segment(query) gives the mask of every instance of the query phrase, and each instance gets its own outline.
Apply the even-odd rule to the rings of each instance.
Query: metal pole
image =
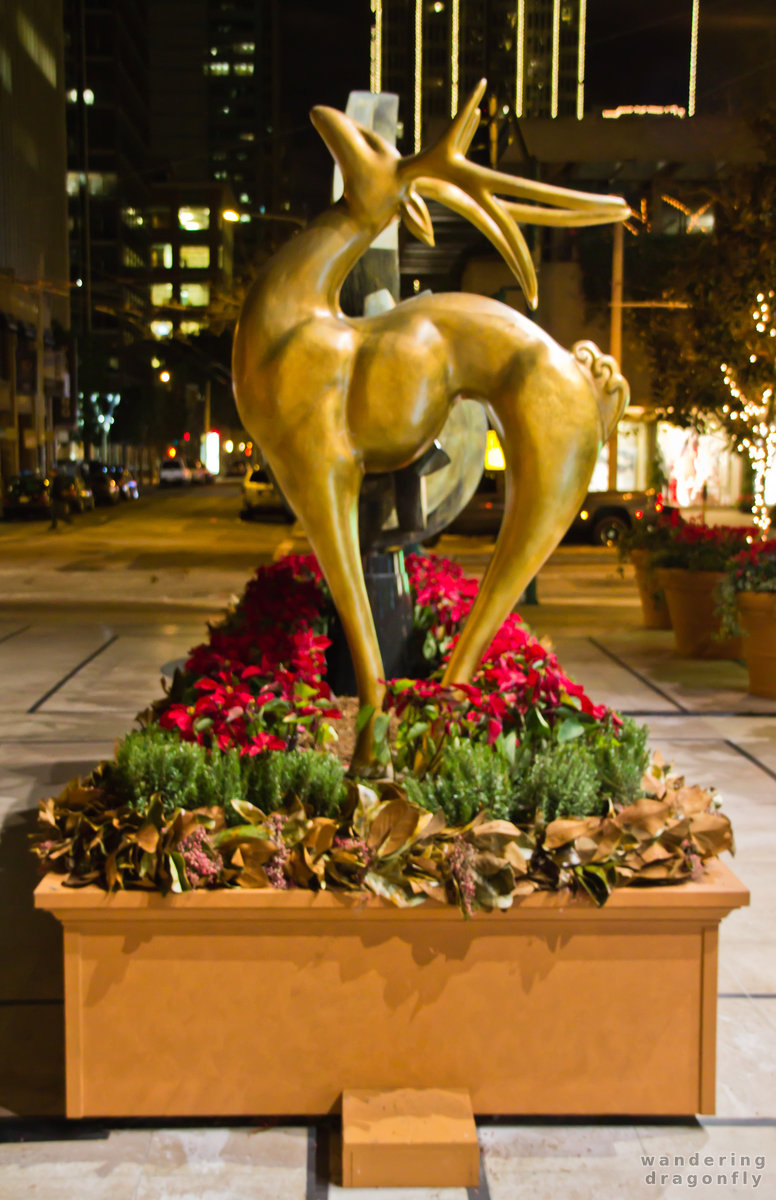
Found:
[[[618,222],[613,226],[613,240],[610,329],[610,353],[621,366],[622,356],[622,317],[624,246],[624,226]],[[617,490],[618,432],[616,426],[608,442],[609,457],[608,464],[608,490]]]

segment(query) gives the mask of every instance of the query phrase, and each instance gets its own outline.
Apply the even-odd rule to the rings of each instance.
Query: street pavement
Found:
[[[236,487],[153,495],[117,511],[91,513],[54,533],[41,524],[0,523],[0,913],[0,1200],[263,1200],[335,1197],[341,1189],[316,1175],[316,1143],[326,1131],[296,1123],[246,1122],[67,1122],[62,1118],[64,1084],[61,937],[53,918],[32,908],[35,867],[26,847],[38,801],[107,756],[139,711],[160,694],[162,675],[206,634],[206,622],[219,616],[258,564],[304,544],[299,532],[283,524],[259,525],[240,522]],[[613,551],[564,545],[538,576],[539,604],[520,609],[537,633],[551,640],[563,665],[594,697],[649,723],[653,745],[691,781],[717,787],[735,827],[738,851],[732,867],[752,892],[752,907],[735,912],[723,923],[720,944],[717,1113],[688,1122],[621,1120],[502,1120],[480,1123],[484,1180],[469,1195],[503,1200],[610,1197],[731,1197],[753,1193],[752,1179],[702,1186],[681,1169],[682,1183],[652,1184],[642,1156],[709,1156],[715,1181],[735,1155],[766,1156],[758,1193],[776,1196],[776,955],[774,951],[776,764],[776,702],[749,697],[740,663],[687,661],[674,655],[670,633],[643,630],[630,568],[620,573]],[[481,539],[443,538],[436,552],[454,557],[473,573],[482,574],[493,542]],[[456,1189],[388,1190],[388,1200],[456,1200],[465,1193]],[[666,1062],[666,1109],[670,1112],[671,1064]],[[601,1022],[628,1020],[628,1013],[607,1012]],[[355,1200],[368,1192],[348,1189]]]

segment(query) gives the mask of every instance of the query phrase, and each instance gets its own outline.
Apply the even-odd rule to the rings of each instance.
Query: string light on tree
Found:
[[[775,292],[771,291],[758,293],[751,317],[754,330],[748,341],[748,362],[740,375],[730,363],[722,363],[720,367],[731,401],[722,406],[721,414],[723,422],[736,434],[738,451],[747,454],[753,469],[754,478],[752,511],[754,520],[764,539],[771,523],[765,496],[766,477],[776,466],[776,356],[770,339],[776,336],[772,307]]]

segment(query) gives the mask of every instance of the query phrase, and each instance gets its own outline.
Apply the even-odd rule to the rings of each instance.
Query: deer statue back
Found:
[[[339,291],[349,271],[382,229],[397,217],[421,240],[433,245],[433,230],[424,195],[460,212],[491,240],[515,275],[533,308],[537,295],[535,269],[517,221],[559,225],[595,224],[626,219],[629,209],[623,200],[539,184],[471,163],[465,156],[478,124],[483,80],[435,147],[405,158],[381,138],[330,107],[313,108],[311,119],[342,170],[345,196],[281,248],[263,268],[246,297],[233,341],[233,378],[238,411],[303,525],[327,581],[351,651],[360,703],[379,711],[384,691],[381,657],[364,582],[357,528],[358,497],[364,473],[398,470],[421,457],[439,433],[453,404],[462,396],[482,401],[501,440],[506,462],[505,509],[499,536],[474,607],[445,671],[445,682],[468,682],[498,627],[566,530],[582,503],[598,453],[624,411],[629,394],[615,362],[586,341],[567,352],[531,321],[507,305],[476,294],[424,294],[370,318],[347,318],[339,306]],[[373,715],[359,733],[351,771],[374,774]],[[498,192],[523,202],[499,200]]]

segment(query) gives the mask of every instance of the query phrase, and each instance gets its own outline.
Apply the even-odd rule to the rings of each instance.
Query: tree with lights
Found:
[[[776,342],[776,315],[773,311],[774,290],[756,294],[751,314],[751,329],[749,337],[741,347],[741,359],[748,359],[738,368],[731,363],[724,362],[719,365],[730,398],[722,406],[721,421],[736,438],[737,449],[747,454],[753,470],[754,490],[752,513],[764,539],[772,522],[765,501],[765,485],[767,473],[776,465]]]
[[[627,248],[626,274],[643,282],[645,295],[676,307],[636,309],[633,318],[652,362],[653,390],[658,413],[677,423],[690,425],[702,432],[720,428],[730,434],[732,445],[749,458],[755,479],[755,517],[761,530],[770,524],[764,502],[765,475],[776,462],[776,312],[773,286],[776,290],[776,115],[761,117],[756,127],[762,149],[760,162],[733,170],[699,198],[715,218],[711,232],[692,232],[670,237],[640,233]],[[699,204],[698,191],[688,197],[688,211]]]

